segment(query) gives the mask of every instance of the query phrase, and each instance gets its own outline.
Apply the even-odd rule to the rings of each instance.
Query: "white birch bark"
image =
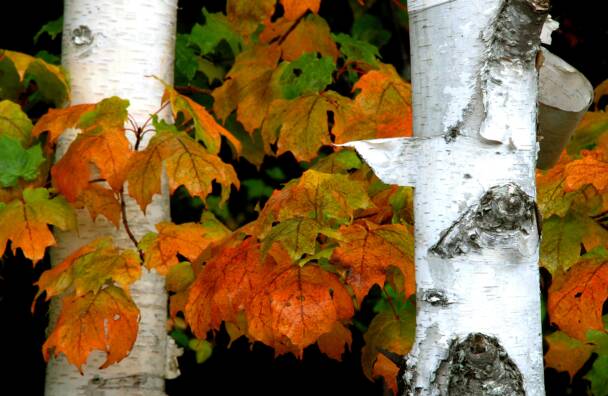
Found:
[[[66,0],[64,4],[63,65],[69,73],[72,92],[72,104],[93,103],[114,95],[130,100],[129,112],[140,125],[160,106],[163,88],[160,82],[149,76],[156,76],[168,82],[173,82],[173,65],[176,22],[177,0]],[[48,362],[45,393],[48,396],[83,395],[92,396],[144,395],[149,396],[164,395],[164,380],[167,374],[176,375],[176,366],[170,355],[172,343],[168,341],[166,330],[167,310],[167,296],[164,286],[164,279],[153,272],[144,271],[141,279],[131,287],[132,296],[140,310],[139,331],[135,345],[126,359],[103,370],[98,369],[105,359],[105,353],[95,352],[90,356],[82,376],[63,356]],[[78,232],[56,233],[57,247],[51,251],[52,264],[57,264],[79,247],[100,236],[111,235],[119,247],[134,248],[123,227],[118,230],[103,217],[92,223],[88,212],[80,211],[78,215]],[[154,224],[170,219],[167,188],[162,196],[157,196],[144,215],[132,199],[127,200],[127,216],[130,228],[138,239],[147,232],[154,231]],[[57,148],[59,158],[75,137],[75,130],[63,136]],[[58,304],[51,304],[51,326],[58,315]]]
[[[538,265],[539,237],[534,205],[538,82],[536,59],[540,46],[540,33],[549,5],[547,0],[409,0],[410,17],[414,128],[414,138],[351,143],[385,182],[415,186],[415,249],[417,296],[416,341],[404,364],[404,392],[408,395],[501,395],[544,396],[543,365]]]

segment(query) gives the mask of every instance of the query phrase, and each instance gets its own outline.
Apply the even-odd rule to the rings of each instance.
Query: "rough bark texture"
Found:
[[[539,235],[535,210],[535,177],[538,77],[535,61],[540,47],[540,32],[548,10],[548,0],[414,0],[409,2],[412,63],[414,138],[383,140],[352,143],[384,182],[415,186],[415,214],[417,306],[416,341],[406,360],[404,381],[407,395],[544,395],[538,264]]]
[[[173,62],[177,0],[66,0],[64,7],[63,65],[70,74],[72,93],[72,104],[93,103],[110,96],[117,95],[130,101],[129,113],[142,125],[148,115],[159,108],[164,87],[152,75],[169,82],[173,81]],[[63,356],[48,363],[45,395],[70,395],[104,396],[117,395],[164,395],[164,379],[170,371],[176,372],[176,366],[167,352],[173,344],[168,342],[165,326],[167,315],[167,297],[164,287],[164,279],[155,273],[145,272],[142,278],[132,286],[131,292],[141,312],[137,341],[128,357],[119,363],[103,370],[98,369],[104,358],[102,353],[94,353],[90,358],[82,376]],[[119,246],[129,248],[133,246],[123,228],[118,230],[102,217],[92,222],[88,213],[80,211],[78,232],[56,234],[58,244],[51,254],[53,264],[57,264],[78,247],[102,235],[112,235]],[[127,216],[131,229],[137,238],[154,229],[154,223],[169,219],[168,193],[157,196],[144,215],[132,199],[127,202]],[[62,136],[57,152],[58,159],[75,137],[75,130]],[[51,327],[58,314],[58,305],[51,305]]]

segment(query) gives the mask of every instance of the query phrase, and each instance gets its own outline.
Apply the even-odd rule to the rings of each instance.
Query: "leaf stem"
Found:
[[[143,252],[139,249],[137,240],[130,228],[127,217],[126,209],[126,205],[124,197],[124,191],[122,190],[119,192],[121,209],[122,218],[122,222],[126,232],[130,239],[133,243],[135,247],[138,251],[140,258],[143,262],[144,257],[143,256]]]

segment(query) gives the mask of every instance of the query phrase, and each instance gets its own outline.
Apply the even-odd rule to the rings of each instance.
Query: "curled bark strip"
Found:
[[[498,245],[512,245],[511,238],[517,233],[526,236],[530,234],[532,228],[537,224],[536,207],[534,199],[524,192],[520,187],[513,183],[506,184],[492,187],[482,196],[479,202],[472,206],[454,223],[446,230],[442,232],[439,241],[430,248],[431,252],[443,258],[452,258],[456,256],[479,250],[484,247],[492,247]]]
[[[484,396],[524,396],[523,379],[520,371],[496,338],[480,333],[471,333],[462,341],[454,340],[451,345],[447,359],[442,362],[438,370],[447,370],[449,378],[447,386],[447,396],[475,395]]]

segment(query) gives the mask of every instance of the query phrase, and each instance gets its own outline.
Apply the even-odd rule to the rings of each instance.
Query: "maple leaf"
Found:
[[[213,91],[214,103],[213,108],[214,112],[220,119],[225,120],[233,110],[237,109],[237,119],[250,134],[261,127],[272,100],[279,97],[278,89],[270,83],[281,54],[280,49],[277,45],[256,45],[244,51],[236,57],[234,65],[227,75],[224,84]]]
[[[302,15],[309,10],[314,13],[318,13],[321,1],[322,0],[280,0],[281,3],[284,9],[284,15],[286,19],[292,20],[296,20]]]
[[[567,147],[567,153],[575,157],[582,149],[590,150],[595,148],[598,144],[602,137],[605,137],[608,130],[608,113],[601,111],[595,112],[586,112],[578,125],[572,138]]]
[[[280,45],[282,59],[289,61],[293,61],[308,53],[318,53],[322,56],[330,57],[335,63],[339,55],[339,52],[335,43],[332,38],[329,26],[325,20],[317,15],[312,14],[294,22],[286,18],[282,18],[271,24],[266,24],[266,28],[260,35],[260,41],[264,43],[272,43],[276,42]]]
[[[340,33],[332,36],[333,38],[339,45],[341,54],[345,57],[346,63],[357,63],[359,68],[365,71],[368,71],[379,66],[378,60],[380,57],[378,48],[368,42],[356,39],[346,34]]]
[[[398,395],[398,390],[397,377],[399,373],[399,367],[392,361],[385,356],[381,354],[379,354],[373,366],[371,376],[372,374],[372,378],[382,377],[384,381],[386,387],[391,390],[393,395]]]
[[[336,321],[331,331],[320,336],[317,343],[321,352],[333,359],[340,361],[342,360],[342,355],[345,347],[350,350],[352,342],[352,335],[349,329],[340,322]]]
[[[266,204],[251,232],[256,235],[264,234],[274,221],[283,221],[291,218],[302,217],[314,219],[320,224],[328,226],[347,222],[353,219],[354,210],[370,207],[371,203],[362,182],[350,179],[347,175],[322,173],[311,169],[305,172],[300,179],[291,181],[281,191],[275,191]]]
[[[331,262],[349,269],[346,281],[353,289],[359,305],[370,289],[374,284],[384,285],[388,266],[397,266],[405,276],[406,281],[405,294],[406,298],[415,292],[415,282],[414,277],[415,271],[413,259],[413,234],[406,226],[394,224],[388,225],[376,225],[365,220],[348,226],[341,226],[340,232],[344,238],[333,252]]]
[[[19,179],[31,181],[36,179],[39,174],[39,167],[46,161],[42,154],[42,150],[39,144],[26,149],[22,145],[18,140],[12,137],[4,135],[0,135],[0,169],[3,169],[0,173],[0,187],[15,187]]]
[[[374,378],[373,369],[382,350],[389,351],[403,356],[409,352],[413,345],[415,334],[415,307],[409,302],[402,305],[399,309],[383,311],[377,314],[372,321],[367,331],[364,335],[365,345],[362,350],[361,361],[364,374],[371,380]],[[391,384],[395,376],[384,379],[387,384]],[[388,373],[392,375],[392,370],[376,370],[380,373]]]
[[[245,36],[247,36],[253,33],[257,30],[260,23],[263,23],[270,19],[270,18],[274,12],[276,0],[227,0],[226,10],[228,19],[235,29],[236,30]]]
[[[333,81],[332,74],[335,69],[335,62],[329,57],[319,57],[314,53],[306,53],[295,60],[291,62],[286,61],[281,63],[275,72],[278,76],[278,83],[282,90],[283,97],[286,99],[294,99],[304,94],[313,94],[321,91]]]
[[[581,243],[585,234],[587,226],[581,217],[570,214],[564,217],[553,216],[543,221],[543,237],[541,241],[541,247],[540,264],[548,270],[551,274],[555,274],[560,271],[566,271],[579,260]]]
[[[47,301],[53,297],[73,290],[76,296],[81,296],[90,292],[97,293],[110,282],[119,286],[127,291],[129,286],[141,277],[140,259],[136,251],[130,250],[120,251],[114,245],[111,237],[101,237],[81,247],[60,263],[43,273],[37,283],[39,290],[35,299],[45,291]]]
[[[333,128],[337,143],[344,143],[349,141],[366,139],[408,136],[412,134],[411,86],[404,82],[391,65],[381,65],[378,70],[373,70],[363,75],[353,87],[353,91],[360,90],[349,110],[344,112],[344,126]]]
[[[193,269],[192,264],[186,261],[182,261],[175,265],[171,266],[166,276],[166,290],[177,293],[184,291],[194,282],[195,278],[195,274]]]
[[[565,167],[571,160],[565,151],[561,155],[559,161],[550,169],[546,171],[537,170],[536,174],[537,192],[537,203],[544,218],[548,218],[555,214],[562,217],[566,215],[572,204],[576,196],[576,192],[566,192],[564,189],[564,175]]]
[[[153,195],[161,193],[161,176],[164,162],[167,172],[170,192],[172,193],[182,184],[192,196],[197,196],[203,199],[212,192],[212,181],[217,181],[222,187],[222,201],[226,200],[230,192],[230,185],[234,184],[238,189],[239,181],[233,168],[224,162],[217,156],[209,153],[199,144],[187,134],[176,130],[174,126],[161,122],[155,123],[156,133],[144,151],[134,153],[128,166],[127,176],[129,195],[133,197],[143,211],[151,201]]]
[[[16,139],[23,145],[27,146],[31,143],[32,123],[28,116],[22,111],[19,105],[9,100],[0,101],[0,136],[5,136]]]
[[[32,135],[35,137],[39,137],[44,132],[48,132],[48,135],[46,143],[47,151],[55,144],[60,135],[64,133],[67,128],[75,128],[83,114],[84,114],[94,110],[96,105],[94,104],[79,104],[61,109],[51,109],[39,119],[37,123],[33,126]]]
[[[161,275],[166,275],[173,266],[177,265],[179,261],[177,255],[179,254],[191,261],[195,260],[211,243],[217,242],[223,239],[231,233],[218,221],[213,227],[208,227],[195,223],[186,223],[177,225],[169,222],[163,222],[156,225],[157,233],[147,233],[139,244],[139,248],[144,252],[144,263],[146,267],[150,269],[155,268]]]
[[[218,154],[220,149],[221,141],[223,135],[231,144],[238,155],[241,151],[241,144],[230,132],[220,125],[204,107],[191,99],[178,93],[169,85],[165,84],[165,96],[168,96],[175,119],[180,112],[184,114],[186,122],[192,120],[194,124],[196,138],[204,143],[208,151],[212,154]]]
[[[44,358],[48,361],[52,353],[56,358],[61,352],[65,355],[70,363],[76,366],[82,372],[82,365],[85,364],[90,353],[96,349],[107,353],[106,360],[100,368],[104,368],[123,359],[132,348],[137,335],[139,316],[139,310],[130,297],[120,288],[113,286],[109,286],[96,293],[92,292],[79,296],[70,296],[63,298],[61,313],[53,330],[43,345]]]
[[[265,254],[274,243],[280,243],[293,261],[301,259],[304,254],[312,255],[316,252],[317,244],[316,240],[319,234],[325,234],[330,236],[336,233],[330,228],[324,227],[313,219],[302,217],[296,217],[285,220],[274,226],[270,230],[267,234],[261,234],[259,237],[263,239],[262,246],[262,253]]]
[[[127,109],[129,102],[116,97],[103,100],[95,106],[95,109],[82,115],[77,125],[82,131],[72,143],[66,153],[54,166],[51,170],[54,183],[59,191],[71,202],[76,201],[84,189],[88,186],[91,175],[90,164],[95,165],[101,177],[105,179],[114,191],[120,191],[126,176],[127,167],[131,153],[130,144],[124,134],[124,124],[127,118]]]
[[[207,262],[192,286],[185,309],[185,315],[194,334],[199,338],[205,338],[208,330],[219,330],[222,321],[233,322],[237,320],[238,313],[244,310],[249,301],[252,291],[258,289],[275,264],[271,254],[263,258],[260,249],[260,245],[251,238],[245,240],[235,247],[228,246],[221,250]]]
[[[60,67],[48,63],[41,59],[33,57],[29,55],[12,51],[2,50],[0,53],[0,59],[6,59],[11,61],[14,65],[14,69],[18,74],[20,81],[24,81],[35,80],[40,95],[45,101],[53,103],[57,107],[62,107],[69,99],[70,91],[68,81],[63,71]],[[18,95],[21,89],[12,87],[12,99],[17,98],[13,95]]]
[[[570,337],[563,332],[557,331],[545,337],[548,346],[548,350],[544,357],[546,367],[554,368],[558,371],[567,371],[570,375],[570,379],[574,378],[574,376],[588,359],[593,351],[593,346],[584,343]]]
[[[272,102],[271,109],[262,131],[262,135],[268,153],[270,145],[277,141],[278,155],[291,151],[297,160],[308,161],[314,159],[322,146],[331,144],[330,132],[328,118],[328,112],[333,113],[335,125],[340,124],[340,111],[347,99],[332,91],[328,91],[321,94],[317,94],[302,96],[294,100],[279,99]]]
[[[55,239],[48,228],[47,224],[51,224],[65,230],[74,229],[77,225],[75,214],[64,198],[60,197],[49,198],[49,191],[43,188],[26,188],[23,192],[23,200],[15,200],[4,206],[0,206],[0,251],[4,252],[8,240],[12,241],[12,250],[14,254],[19,247],[23,252],[24,256],[32,260],[35,265],[43,257],[46,247],[54,245]]]
[[[564,173],[565,177],[564,191],[575,191],[587,184],[591,184],[601,193],[608,192],[608,158],[602,150],[591,151],[583,150],[581,159],[575,160],[565,165]]]
[[[298,266],[284,259],[265,277],[266,282],[257,289],[246,309],[249,337],[274,347],[278,354],[290,351],[301,357],[304,348],[315,342],[324,334],[332,331],[335,321],[350,319],[354,313],[352,298],[336,276],[323,270],[315,265]]]
[[[189,38],[189,42],[199,47],[201,55],[211,54],[223,40],[229,45],[234,55],[238,54],[243,44],[241,36],[236,32],[230,24],[226,16],[222,13],[210,13],[204,7],[202,11],[205,21],[205,25],[195,24],[192,29]],[[192,54],[191,58],[194,58],[194,54]]]
[[[569,271],[564,274],[556,274],[549,289],[548,306],[548,312],[552,323],[556,324],[562,331],[572,337],[585,341],[586,332],[591,329],[604,331],[604,325],[602,319],[602,307],[608,295],[608,254],[605,250],[597,249],[582,257],[581,261],[572,266]]]
[[[94,222],[99,215],[102,215],[108,219],[118,230],[121,217],[121,206],[116,193],[110,189],[105,188],[97,184],[89,184],[80,194],[74,206],[77,208],[86,208]]]

